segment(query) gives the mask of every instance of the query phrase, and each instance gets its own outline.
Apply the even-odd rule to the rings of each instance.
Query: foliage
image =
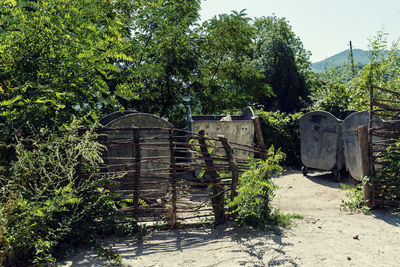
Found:
[[[370,63],[362,67],[357,69],[355,75],[352,74],[350,65],[345,65],[341,68],[337,67],[330,68],[320,75],[319,86],[315,87],[311,95],[313,103],[309,109],[320,109],[335,113],[335,112],[347,110],[369,110],[369,87],[371,83],[386,88],[397,91],[400,85],[399,80],[400,69],[399,65],[400,57],[397,41],[390,45],[387,40],[387,32],[379,31],[375,37],[371,38],[369,46],[370,50],[369,57]],[[376,95],[376,97],[386,97],[383,95]]]
[[[365,213],[369,213],[370,211],[368,207],[364,205],[363,193],[361,184],[359,184],[354,187],[348,186],[350,185],[341,184],[342,189],[341,190],[346,192],[346,199],[342,200],[341,209],[348,210],[353,212],[359,210],[360,210]]]
[[[0,6],[0,141],[9,143],[17,130],[25,134],[37,133],[42,126],[56,129],[70,122],[73,114],[78,117],[88,113],[92,116],[87,123],[113,111],[131,109],[167,117],[182,126],[183,104],[191,104],[194,113],[216,113],[229,109],[241,109],[259,100],[264,100],[272,95],[271,87],[280,99],[283,110],[300,107],[299,97],[306,100],[310,74],[308,53],[294,34],[286,20],[275,17],[261,18],[252,22],[243,11],[218,16],[198,25],[200,0],[182,0],[160,1],[156,0],[72,1],[41,0],[37,1],[20,0],[8,2]]]
[[[255,56],[261,63],[263,67],[265,78],[265,82],[270,85],[274,93],[274,97],[260,99],[266,110],[289,112],[299,111],[304,105],[308,98],[308,93],[312,82],[313,76],[311,71],[309,58],[310,52],[304,49],[301,41],[293,32],[288,22],[285,18],[279,18],[275,16],[265,17],[257,18],[254,23],[257,33],[255,43]]]
[[[103,186],[110,183],[113,177],[101,178],[93,174],[102,162],[101,155],[104,147],[95,141],[97,135],[91,130],[79,137],[73,132],[64,132],[61,136],[44,131],[41,140],[35,139],[18,140],[16,145],[17,159],[11,168],[9,177],[1,177],[0,204],[0,262],[6,266],[19,266],[33,264],[48,264],[55,261],[55,257],[59,251],[65,251],[69,246],[92,241],[96,235],[109,233],[113,231],[117,217],[115,203],[111,200],[109,195],[103,193]],[[77,175],[78,167],[82,175]]]
[[[272,145],[280,149],[286,156],[284,163],[290,166],[301,166],[300,155],[300,143],[299,120],[303,114],[301,112],[292,114],[288,114],[283,112],[275,111],[277,112],[268,112],[260,110],[256,110],[256,113],[260,118],[263,136],[265,145],[268,147]]]
[[[369,86],[371,83],[397,92],[400,84],[398,79],[400,71],[398,64],[400,57],[397,41],[390,45],[387,39],[388,34],[382,31],[379,31],[376,36],[370,39],[369,47],[371,51],[369,57],[371,63],[365,66],[352,80],[348,82],[350,88],[355,88],[351,95],[350,102],[351,104],[349,108],[361,110],[368,110],[369,106]],[[382,97],[382,95],[378,95],[375,97]]]
[[[200,107],[202,114],[208,114],[222,111],[220,110],[236,108],[241,109],[256,101],[261,97],[270,96],[271,92],[269,85],[265,83],[262,65],[256,60],[254,60],[252,48],[255,36],[255,29],[246,16],[245,11],[237,12],[233,11],[232,14],[223,14],[204,22],[196,31],[199,35],[198,44],[198,57],[201,59],[199,63],[198,72],[193,83],[194,89],[194,101]]]
[[[304,219],[304,216],[300,215],[295,213],[287,214],[282,213],[279,209],[275,209],[272,216],[274,219],[276,224],[279,226],[284,228],[289,226],[293,223],[293,219]]]
[[[252,161],[250,164],[250,169],[240,175],[237,190],[238,195],[229,203],[229,206],[235,209],[231,212],[235,215],[235,219],[239,224],[248,225],[261,228],[267,228],[277,223],[277,218],[272,211],[270,202],[274,196],[274,193],[277,187],[270,179],[272,175],[280,172],[284,169],[278,163],[284,158],[284,154],[277,150],[276,152],[272,145],[268,152],[268,158],[264,161]]]
[[[25,134],[29,134],[31,129],[26,125],[33,125],[35,130],[44,127],[56,127],[71,122],[72,115],[81,116],[92,111],[96,114],[113,110],[118,103],[110,93],[104,77],[111,77],[120,71],[120,64],[132,60],[120,47],[124,45],[127,34],[124,27],[125,18],[123,12],[119,7],[128,1],[75,1],[41,0],[37,1],[22,0],[9,2],[0,6],[0,121],[0,138],[4,141],[12,137],[17,129],[22,130]]]
[[[385,199],[386,200],[400,200],[400,160],[399,162],[400,155],[400,140],[396,140],[396,143],[392,146],[387,147],[385,151],[383,151],[379,160],[386,163],[379,169],[380,174],[379,178],[370,178],[370,182],[372,186],[375,184],[379,184],[383,191],[376,191],[376,197]]]
[[[312,107],[313,110],[323,110],[331,113],[335,115],[342,112],[349,110],[350,104],[350,99],[351,93],[349,89],[343,84],[339,83],[325,83],[321,82],[321,85],[312,93],[312,97],[314,101]]]
[[[125,63],[123,71],[108,81],[114,87],[120,103],[124,109],[135,109],[139,111],[170,117],[174,114],[174,107],[187,101],[192,97],[193,79],[197,72],[198,61],[197,42],[198,36],[193,29],[199,17],[198,12],[200,8],[200,0],[175,0],[169,1],[147,0],[126,1],[134,3],[132,9],[125,9],[130,18],[129,31],[132,33],[128,42],[127,53],[133,60]]]

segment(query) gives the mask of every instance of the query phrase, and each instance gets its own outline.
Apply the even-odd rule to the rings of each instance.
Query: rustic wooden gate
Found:
[[[202,131],[198,133],[172,128],[143,127],[139,128],[132,128],[101,128],[96,131],[102,135],[101,142],[109,149],[104,155],[105,162],[98,175],[117,175],[116,184],[108,186],[112,194],[120,205],[120,211],[131,215],[140,221],[146,222],[155,221],[166,221],[174,228],[178,221],[185,222],[199,222],[206,219],[215,219],[216,224],[224,223],[227,215],[224,205],[226,198],[233,198],[236,194],[239,173],[248,168],[248,162],[252,156],[265,155],[264,149],[231,142],[222,136],[215,138],[207,138]],[[235,155],[239,151],[245,151],[249,157],[240,158]]]
[[[370,85],[370,115],[368,131],[369,157],[370,175],[377,178],[372,183],[371,193],[372,206],[390,205],[400,207],[400,177],[388,177],[386,167],[388,163],[383,156],[389,147],[394,155],[398,155],[400,161],[400,147],[395,146],[400,139],[400,93],[380,87],[374,85]],[[380,127],[374,127],[373,119],[378,116],[384,120]]]

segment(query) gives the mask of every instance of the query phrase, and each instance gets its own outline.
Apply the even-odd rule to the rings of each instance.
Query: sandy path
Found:
[[[280,186],[273,204],[286,213],[294,213],[302,215],[305,219],[297,220],[291,228],[285,230],[281,235],[245,228],[241,228],[231,224],[220,226],[215,229],[192,229],[152,232],[142,244],[129,239],[117,241],[115,247],[123,259],[123,266],[400,266],[400,215],[389,214],[383,211],[374,211],[371,215],[355,214],[339,210],[340,203],[345,194],[339,190],[339,186],[330,174],[315,173],[306,178],[298,172],[287,172],[289,173],[273,180]],[[67,266],[100,266],[104,265],[91,251],[84,251],[63,264]],[[359,239],[353,239],[357,234]]]

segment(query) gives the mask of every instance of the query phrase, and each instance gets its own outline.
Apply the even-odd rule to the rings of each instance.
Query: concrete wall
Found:
[[[205,131],[207,137],[213,138],[217,138],[218,135],[223,135],[229,141],[238,143],[250,146],[254,146],[254,141],[255,129],[254,124],[251,118],[255,116],[250,106],[244,110],[243,115],[235,116],[212,115],[198,116],[193,116],[191,124],[191,131],[197,133],[201,130]],[[250,153],[236,150],[235,152],[237,157],[248,157]],[[214,152],[224,154],[222,148]]]
[[[254,142],[254,126],[253,121],[198,121],[196,122],[192,122],[192,131],[197,133],[201,130],[204,130],[207,137],[213,138],[217,138],[218,135],[223,135],[227,140],[250,146],[252,146]],[[247,157],[249,154],[243,151],[235,151],[236,155],[240,157]],[[220,148],[216,153],[220,153],[225,154]]]

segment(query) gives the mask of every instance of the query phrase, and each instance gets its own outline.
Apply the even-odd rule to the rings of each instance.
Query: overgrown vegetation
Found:
[[[281,162],[284,158],[284,154],[279,150],[275,150],[272,145],[268,151],[267,159],[263,161],[250,161],[250,169],[240,175],[237,190],[238,195],[229,203],[229,207],[234,209],[231,212],[234,216],[235,221],[242,225],[247,225],[263,229],[273,229],[277,226],[288,226],[291,218],[297,218],[300,216],[292,215],[284,215],[278,210],[274,210],[271,206],[271,202],[278,186],[274,184],[270,178],[274,175],[279,175],[283,169],[280,165]]]
[[[225,110],[240,110],[249,105],[255,104],[263,109],[256,112],[261,119],[266,146],[278,147],[269,151],[269,158],[264,162],[253,163],[252,168],[240,177],[239,194],[231,204],[238,222],[262,228],[277,224],[284,225],[292,215],[286,217],[271,209],[270,204],[276,187],[268,177],[283,170],[278,164],[299,165],[300,150],[298,120],[305,111],[320,109],[335,113],[350,109],[363,110],[368,108],[368,88],[371,83],[397,91],[400,86],[400,56],[397,42],[390,46],[384,32],[379,32],[370,42],[370,63],[352,73],[348,66],[330,69],[320,75],[310,72],[310,52],[306,50],[286,19],[274,16],[251,19],[242,11],[216,16],[199,24],[200,0],[119,0],[111,1],[5,0],[0,5],[0,259],[0,263],[7,266],[51,264],[58,252],[78,243],[96,240],[96,236],[111,233],[124,233],[139,230],[135,220],[124,226],[115,225],[117,207],[126,204],[113,202],[103,186],[112,182],[113,177],[98,179],[94,174],[101,163],[102,146],[95,141],[97,135],[91,130],[79,138],[71,131],[61,135],[51,133],[79,126],[72,123],[74,118],[91,114],[79,123],[91,127],[101,117],[114,111],[131,109],[167,117],[178,126],[184,125],[185,106],[190,105],[195,114],[220,113]],[[383,156],[386,161],[384,181],[398,183],[399,169],[397,145]],[[350,199],[342,204],[351,209],[360,208],[360,189],[344,188]],[[99,248],[100,253],[112,256],[118,263],[118,256]],[[41,135],[40,139],[21,138],[30,135]],[[84,176],[77,176],[78,168]]]
[[[357,68],[353,75],[349,64],[339,68],[334,68],[328,69],[323,73],[321,73],[319,78],[320,86],[313,88],[317,89],[311,93],[312,104],[310,109],[322,109],[334,113],[349,110],[369,110],[369,85],[372,83],[381,87],[396,91],[400,88],[399,77],[400,71],[399,64],[400,58],[398,42],[388,43],[387,33],[380,31],[375,36],[370,39],[369,47],[370,51],[369,57],[370,63],[361,68]]]
[[[341,190],[346,192],[345,196],[346,198],[342,200],[341,209],[346,210],[353,212],[360,210],[365,213],[369,213],[370,209],[366,206],[365,205],[363,197],[362,185],[360,184],[359,184],[354,187],[348,185],[342,184],[341,185],[342,189]]]
[[[300,143],[299,120],[303,113],[301,112],[290,114],[278,111],[273,112],[269,112],[261,110],[257,110],[256,115],[260,117],[262,132],[264,138],[264,142],[267,147],[274,146],[280,149],[286,156],[282,162],[287,166],[295,166],[297,167],[301,165],[300,154]]]
[[[7,177],[0,177],[0,265],[5,266],[20,266],[49,264],[55,261],[55,257],[59,251],[66,251],[75,245],[93,242],[97,236],[111,233],[115,231],[117,215],[115,203],[111,200],[109,195],[102,193],[104,185],[112,183],[113,176],[100,178],[93,173],[102,161],[101,156],[104,147],[95,141],[97,136],[93,131],[89,131],[79,138],[75,132],[66,132],[61,135],[53,134],[43,130],[41,137],[36,137],[32,139],[19,139],[15,146],[17,157]],[[82,175],[77,175],[78,168]]]
[[[190,104],[194,114],[220,113],[224,110],[242,109],[251,104],[257,102],[263,103],[266,110],[280,110],[291,112],[304,107],[313,83],[314,76],[310,70],[309,52],[305,50],[286,19],[273,16],[250,20],[244,11],[221,15],[199,24],[200,0],[168,1],[144,0],[91,1],[21,0],[7,1],[0,6],[0,140],[8,143],[18,129],[25,135],[43,127],[59,127],[71,121],[71,117],[91,113],[93,117],[87,123],[114,111],[131,109],[170,118],[173,123],[180,120],[182,104]],[[27,127],[28,122],[35,128]]]

